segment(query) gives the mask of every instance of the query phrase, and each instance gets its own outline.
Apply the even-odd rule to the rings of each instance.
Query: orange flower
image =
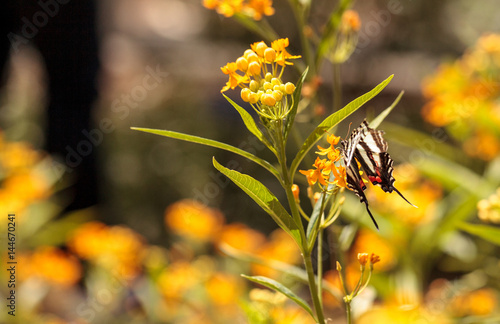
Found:
[[[474,291],[465,293],[454,298],[450,306],[452,311],[455,315],[460,317],[467,316],[486,316],[491,314],[496,308],[498,304],[496,293],[493,289],[488,288],[484,288]]]
[[[317,157],[313,165],[315,169],[305,170],[299,170],[299,172],[306,176],[308,182],[310,186],[313,186],[318,180],[321,185],[326,186],[328,185],[328,175],[324,175],[325,168],[329,167],[328,163],[326,159],[321,159]]]
[[[126,278],[131,278],[136,276],[140,271],[144,247],[143,241],[142,237],[130,229],[122,226],[114,226],[110,227],[98,222],[89,222],[76,229],[70,237],[67,244],[69,248],[82,258],[93,262],[116,274]]]
[[[169,206],[165,213],[165,221],[168,229],[177,234],[193,240],[204,241],[210,241],[217,238],[224,222],[224,218],[220,211],[208,207],[194,200],[183,200]]]
[[[396,258],[395,253],[393,246],[388,242],[383,239],[378,235],[370,230],[361,229],[363,230],[360,230],[352,249],[354,251],[373,251],[376,255],[372,254],[370,257],[370,263],[374,263],[379,262],[375,270],[384,271],[389,270],[394,266],[396,262]]]
[[[235,277],[231,275],[223,273],[217,273],[210,277],[205,284],[206,289],[209,296],[212,302],[217,306],[221,307],[226,310],[231,306],[237,307],[237,301],[242,297],[243,291],[243,284],[240,278]]]
[[[233,223],[235,224],[225,225],[220,233],[218,241],[218,245],[222,244],[226,244],[236,249],[250,253],[254,253],[264,244],[265,240],[265,236],[261,233],[254,230],[241,223]]]
[[[328,159],[334,162],[335,162],[339,160],[341,155],[340,150],[336,149],[335,146],[339,143],[340,139],[341,138],[336,136],[332,134],[328,136],[327,137],[327,141],[330,145],[330,147],[326,148],[322,148],[322,147],[318,145],[319,152],[315,152],[319,155],[327,155]]]
[[[51,283],[59,285],[68,286],[74,285],[81,277],[82,271],[81,266],[77,258],[55,247],[44,246],[36,249],[29,260],[31,268],[34,274]]]
[[[208,9],[216,10],[220,14],[226,17],[230,17],[236,14],[240,14],[249,17],[253,18],[255,20],[261,20],[264,15],[269,16],[273,15],[275,11],[272,5],[272,0],[203,0],[203,5]]]

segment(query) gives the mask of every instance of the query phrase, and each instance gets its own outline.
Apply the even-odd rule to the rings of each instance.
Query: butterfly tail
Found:
[[[379,227],[374,217],[369,209],[368,204],[365,200],[364,202],[366,207],[366,209],[372,220],[374,224],[377,229],[378,231],[379,229]]]
[[[413,204],[406,199],[395,187],[392,187],[392,189],[398,193],[407,203],[416,208],[419,208]]]

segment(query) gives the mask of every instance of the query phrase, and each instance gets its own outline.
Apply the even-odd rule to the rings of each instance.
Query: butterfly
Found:
[[[408,201],[393,185],[395,181],[393,174],[393,161],[387,152],[388,144],[383,137],[384,132],[370,128],[368,123],[365,119],[358,128],[353,131],[348,139],[342,141],[341,143],[346,171],[346,176],[347,188],[352,191],[360,198],[360,202],[365,203],[366,208],[376,228],[379,228],[375,219],[369,209],[369,205],[364,192],[367,188],[360,174],[359,165],[363,170],[372,184],[380,186],[384,192],[392,193],[394,191],[398,193],[404,200],[414,207],[418,207]]]

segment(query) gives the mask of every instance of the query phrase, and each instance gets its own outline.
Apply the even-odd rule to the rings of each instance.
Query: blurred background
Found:
[[[300,259],[296,250],[284,251],[289,244],[269,217],[240,190],[212,168],[212,155],[219,161],[233,161],[272,189],[284,201],[278,184],[250,161],[219,150],[134,131],[130,127],[166,129],[216,139],[272,159],[249,135],[236,112],[219,93],[227,78],[219,68],[239,57],[251,43],[263,40],[236,22],[202,6],[201,0],[103,0],[85,5],[53,1],[48,8],[34,2],[14,8],[18,15],[11,24],[19,29],[7,31],[11,55],[5,63],[0,112],[1,214],[16,212],[18,272],[19,316],[32,323],[109,323],[126,321],[141,323],[245,323],[260,302],[278,323],[307,323],[301,312],[267,296],[247,297],[251,284],[240,281],[239,272],[266,273],[271,270],[222,256],[220,242],[263,256],[297,264]],[[341,125],[335,133],[343,137],[364,118],[376,116],[404,90],[404,97],[381,127],[385,132],[396,167],[396,186],[420,209],[407,211],[397,197],[374,190],[370,197],[383,229],[377,238],[355,197],[350,192],[342,224],[360,223],[350,228],[349,251],[370,252],[379,243],[384,266],[365,300],[389,308],[395,305],[418,305],[424,309],[415,319],[425,318],[428,323],[496,323],[498,311],[498,244],[492,231],[475,237],[473,229],[459,228],[459,221],[477,222],[481,210],[490,223],[498,222],[498,199],[500,137],[498,100],[500,55],[486,62],[477,51],[498,54],[500,39],[484,37],[500,30],[500,11],[495,0],[395,1],[358,1],[353,6],[361,20],[357,48],[341,69],[343,105],[374,87],[392,73],[395,77],[386,89]],[[287,1],[274,0],[275,15],[266,18],[282,37],[289,37],[291,54],[301,54],[299,37]],[[313,118],[317,123],[330,113],[333,66],[325,62],[321,67],[320,97],[324,106],[316,107]],[[312,7],[312,27],[322,25],[336,2],[317,0]],[[486,88],[487,96],[472,95],[481,102],[482,113],[463,109],[470,98],[463,94],[475,86]],[[339,301],[331,301],[329,314],[343,314]],[[383,323],[401,323],[378,314],[367,314]],[[223,310],[218,320],[206,305],[215,305]],[[297,117],[304,134],[313,127]],[[75,138],[62,137],[65,130],[76,130]],[[225,94],[242,104],[236,91]],[[333,270],[335,254],[325,260]],[[297,80],[299,73],[291,69],[290,81]],[[304,198],[307,182],[300,178]],[[46,11],[47,23],[37,12]],[[2,310],[1,321],[11,320]],[[2,294],[9,292],[2,283]],[[451,310],[444,304],[454,303]]]

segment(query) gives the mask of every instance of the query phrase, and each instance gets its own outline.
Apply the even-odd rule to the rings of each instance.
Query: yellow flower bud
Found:
[[[255,48],[254,48],[258,56],[263,57],[265,51],[268,47],[264,42],[260,42],[256,44]]]
[[[242,89],[240,94],[243,101],[248,102],[250,101],[250,96],[252,92],[251,91],[249,88],[246,88]]]
[[[288,81],[285,85],[285,93],[289,95],[290,95],[291,93],[292,95],[295,90],[295,85],[293,83],[289,82]]]
[[[259,60],[258,56],[252,51],[252,52],[245,56],[245,57],[249,63],[254,62],[258,62]]]
[[[251,75],[259,75],[261,71],[261,66],[258,62],[254,61],[249,64],[247,73]]]
[[[266,61],[267,62],[271,63],[275,61],[276,57],[276,51],[272,48],[267,48],[264,52],[264,57]]]
[[[246,72],[248,68],[248,62],[246,58],[242,57],[241,57],[236,60],[236,64],[239,70]]]
[[[274,98],[278,101],[281,101],[283,97],[283,93],[279,91],[274,90],[273,92],[272,90],[272,94]]]
[[[272,78],[271,83],[274,85],[281,85],[282,83],[280,79],[278,78]]]
[[[261,93],[260,92],[254,93],[254,92],[250,94],[249,99],[249,103],[252,104],[256,104],[259,100],[261,96]]]
[[[265,81],[270,82],[271,82],[272,78],[273,80],[273,75],[269,72],[267,73],[266,73],[265,77]]]
[[[260,99],[261,103],[268,106],[274,106],[276,103],[276,99],[271,95],[267,94],[263,94]]]
[[[267,91],[268,90],[272,89],[273,87],[273,85],[269,82],[265,82],[263,85],[263,89]]]
[[[259,90],[260,86],[259,82],[255,81],[257,80],[252,80],[251,82],[250,80],[249,86],[250,90],[254,92],[257,92]]]

